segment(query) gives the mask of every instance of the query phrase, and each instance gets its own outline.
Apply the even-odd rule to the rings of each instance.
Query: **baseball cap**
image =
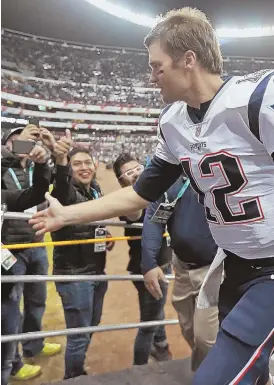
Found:
[[[23,131],[24,127],[17,127],[15,128],[14,128],[5,132],[1,140],[1,144],[4,145],[5,145],[8,140],[11,136],[15,134],[19,134]]]

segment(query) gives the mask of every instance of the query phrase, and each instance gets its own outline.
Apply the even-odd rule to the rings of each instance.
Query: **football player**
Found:
[[[175,182],[182,172],[189,177],[192,188],[196,191],[199,201],[204,204],[206,215],[213,237],[220,248],[212,265],[212,277],[224,260],[225,277],[220,289],[219,298],[220,328],[216,342],[194,376],[193,385],[222,385],[226,384],[257,385],[271,384],[269,372],[269,359],[274,347],[274,70],[265,70],[242,77],[232,77],[224,82],[221,77],[222,71],[222,58],[217,37],[208,19],[201,11],[187,7],[167,13],[153,28],[145,39],[145,44],[148,50],[151,69],[151,82],[158,86],[163,100],[168,104],[159,118],[159,143],[154,158],[133,187],[128,187],[108,195],[98,200],[64,208],[56,200],[49,196],[50,207],[45,211],[36,214],[31,222],[39,234],[58,229],[62,226],[114,217],[143,208],[151,201],[155,201]]]

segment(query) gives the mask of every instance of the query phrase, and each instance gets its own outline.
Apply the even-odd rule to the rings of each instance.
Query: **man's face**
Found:
[[[8,149],[10,151],[12,151],[12,144],[13,140],[18,140],[20,135],[18,134],[14,134],[10,136],[7,141],[5,145]]]
[[[95,166],[93,161],[90,155],[88,154],[79,152],[72,156],[70,163],[72,171],[72,175],[76,182],[81,184],[85,186],[89,186],[95,174]]]
[[[149,62],[151,69],[150,82],[160,88],[160,93],[162,98],[165,103],[172,103],[177,101],[184,100],[184,96],[190,87],[190,74],[185,64],[185,56],[176,62],[164,51],[160,44],[161,43],[157,40],[150,45],[148,49],[149,55]]]
[[[124,164],[120,169],[121,175],[118,179],[122,187],[125,187],[133,185],[137,180],[143,171],[145,167],[138,162],[134,160],[133,160],[129,162]]]

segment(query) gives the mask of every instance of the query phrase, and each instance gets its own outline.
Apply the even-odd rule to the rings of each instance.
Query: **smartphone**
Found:
[[[34,125],[38,127],[39,127],[39,122],[40,124],[39,118],[35,117],[31,117],[30,119],[29,117],[29,124]]]
[[[33,141],[28,140],[28,141],[17,140],[13,140],[12,143],[12,151],[17,154],[29,154],[32,150],[34,147],[36,143]]]

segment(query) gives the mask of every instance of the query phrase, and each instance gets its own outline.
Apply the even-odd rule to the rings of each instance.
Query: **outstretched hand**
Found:
[[[37,236],[43,235],[47,232],[53,232],[61,228],[65,225],[64,216],[64,212],[65,208],[59,202],[56,198],[53,198],[48,192],[44,195],[49,204],[48,208],[42,211],[35,213],[29,221],[35,231]]]

